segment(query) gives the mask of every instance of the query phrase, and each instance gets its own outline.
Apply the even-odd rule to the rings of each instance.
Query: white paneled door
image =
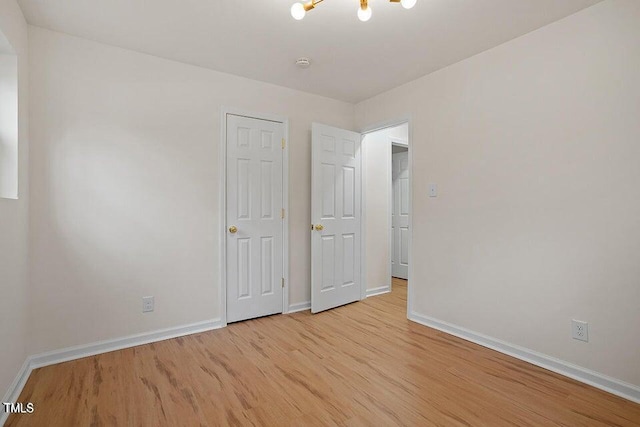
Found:
[[[228,114],[227,119],[226,164],[226,237],[227,321],[232,322],[283,312],[283,152],[284,124],[276,122]]]
[[[312,296],[311,300],[312,312],[315,313],[359,300],[361,289],[361,171],[360,150],[361,134],[314,123],[312,127],[312,281]]]
[[[392,180],[393,178],[392,191],[392,276],[405,279],[408,278],[409,225],[409,181],[408,152],[393,154]]]

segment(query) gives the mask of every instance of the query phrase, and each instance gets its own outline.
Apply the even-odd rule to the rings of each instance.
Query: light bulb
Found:
[[[406,9],[410,9],[412,8],[416,5],[417,1],[418,0],[401,0],[401,5]]]
[[[367,6],[367,8],[365,9],[359,8],[357,13],[358,17],[362,22],[366,22],[367,21],[371,18],[372,12],[371,8]]]
[[[299,2],[292,5],[291,10],[291,14],[294,19],[299,20],[303,19],[306,13],[305,6],[301,3]]]

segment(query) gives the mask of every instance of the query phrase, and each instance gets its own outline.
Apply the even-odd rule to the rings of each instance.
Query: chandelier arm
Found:
[[[308,11],[312,9],[319,3],[323,1],[324,0],[311,0],[311,1],[305,4],[304,3],[304,7],[305,11]]]

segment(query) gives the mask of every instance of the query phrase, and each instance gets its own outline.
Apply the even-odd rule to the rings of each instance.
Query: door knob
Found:
[[[229,232],[233,234],[235,234],[238,230],[236,226],[232,226],[230,227],[229,228]]]
[[[324,228],[322,224],[318,224],[316,225],[315,226],[315,230],[320,231],[322,231]]]

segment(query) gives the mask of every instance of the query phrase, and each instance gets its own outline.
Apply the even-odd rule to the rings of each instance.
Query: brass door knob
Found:
[[[315,230],[320,231],[322,231],[324,228],[322,224],[318,224],[316,225],[315,226]]]
[[[229,228],[229,232],[233,234],[235,234],[238,230],[236,226],[232,226],[230,227]]]

